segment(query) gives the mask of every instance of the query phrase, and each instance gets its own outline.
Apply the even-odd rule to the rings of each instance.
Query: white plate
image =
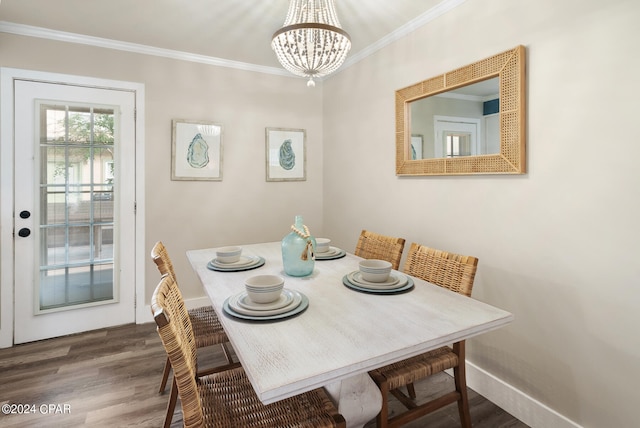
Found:
[[[258,256],[253,261],[253,262],[247,265],[237,266],[231,264],[227,264],[223,265],[218,263],[214,264],[212,260],[207,263],[207,268],[211,270],[223,272],[233,272],[244,271],[261,267],[265,264],[265,259]]]
[[[283,290],[280,296],[276,301],[267,303],[257,303],[252,301],[248,296],[247,291],[243,292],[237,300],[237,304],[242,307],[249,310],[258,311],[263,311],[268,310],[279,309],[285,306],[290,304],[293,299],[293,294],[290,290],[284,289]]]
[[[301,300],[299,305],[292,309],[284,313],[267,316],[262,315],[258,316],[248,315],[242,314],[235,311],[230,307],[229,302],[231,297],[227,298],[223,304],[223,311],[231,317],[246,321],[265,322],[271,322],[283,320],[292,317],[296,316],[305,311],[309,305],[309,300],[305,294],[298,292],[294,292],[299,295]]]
[[[362,271],[354,271],[351,275],[350,279],[357,284],[368,285],[385,286],[389,286],[396,285],[400,279],[396,275],[390,274],[388,279],[384,281],[378,282],[374,282],[366,280],[362,275]]]
[[[377,283],[364,280],[361,276],[361,271],[354,271],[347,275],[347,278],[351,283],[360,287],[372,289],[391,289],[400,288],[406,285],[408,281],[408,277],[400,273],[392,272],[389,279],[385,282],[381,282]]]
[[[240,256],[240,258],[237,262],[227,263],[220,262],[217,258],[211,259],[211,264],[216,267],[225,268],[234,268],[250,266],[258,261],[258,258],[254,256]]]
[[[316,260],[331,260],[341,258],[345,256],[346,252],[345,251],[335,247],[330,247],[332,248],[328,251],[323,253],[315,253],[315,256]]]
[[[402,285],[406,284],[407,280],[407,276],[399,272],[393,271],[390,273],[389,277],[386,281],[382,282],[373,282],[366,280],[362,277],[362,272],[358,271],[354,271],[352,274],[352,279],[357,283],[365,285],[369,285],[388,286],[395,285],[399,283]]]
[[[414,284],[413,280],[409,277],[407,277],[407,283],[404,285],[399,287],[395,286],[389,287],[380,287],[376,288],[372,287],[367,287],[359,285],[354,284],[348,279],[348,275],[343,276],[343,284],[347,287],[354,290],[365,293],[377,295],[391,295],[408,292],[414,288]]]
[[[294,290],[288,290],[286,291],[292,294],[292,299],[290,303],[280,308],[268,310],[252,310],[241,306],[238,302],[239,300],[245,292],[240,293],[230,297],[228,300],[228,304],[231,309],[237,313],[251,316],[260,317],[264,316],[265,317],[282,314],[296,309],[300,304],[302,299],[301,294]]]
[[[330,257],[338,254],[341,250],[335,247],[329,247],[329,249],[327,251],[323,252],[316,252],[316,256],[326,257]]]

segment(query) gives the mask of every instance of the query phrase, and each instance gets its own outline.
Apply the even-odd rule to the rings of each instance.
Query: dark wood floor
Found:
[[[166,355],[153,324],[123,326],[26,344],[0,350],[0,404],[28,405],[27,410],[32,413],[0,415],[0,426],[5,427],[134,427],[161,427],[164,420],[168,391],[163,395],[158,393],[159,382]],[[525,425],[471,390],[471,414],[474,428],[521,427]],[[451,405],[406,427],[459,427],[456,405]],[[420,397],[427,397],[429,391],[437,393],[441,388],[452,388],[452,380],[446,373],[416,384]],[[205,348],[200,358],[203,367],[218,362],[222,363],[224,358],[219,347]],[[171,428],[183,426],[179,402]],[[365,428],[373,428],[376,423],[370,422]],[[398,408],[396,401],[391,410]]]

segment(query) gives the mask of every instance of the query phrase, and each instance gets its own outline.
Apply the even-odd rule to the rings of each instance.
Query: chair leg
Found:
[[[161,383],[159,390],[159,393],[163,393],[165,389],[168,379],[171,367],[171,364],[169,358],[167,357],[164,368]]]
[[[407,386],[407,389],[409,397],[414,400],[416,399],[416,395],[415,388],[413,383],[409,383]]]
[[[388,428],[388,414],[389,410],[388,405],[388,398],[389,390],[385,381],[384,385],[380,385],[380,388],[382,396],[382,405],[381,409],[376,418],[377,422],[377,428]]]
[[[462,428],[471,428],[471,420],[469,408],[468,394],[466,382],[465,351],[464,341],[454,344],[454,350],[458,355],[458,366],[454,368],[454,379],[456,391],[461,395],[457,402],[461,424]]]
[[[224,355],[226,359],[229,364],[233,364],[234,362],[229,350],[228,349],[226,345],[227,345],[226,343],[222,343],[221,345]]]
[[[388,396],[390,392],[388,387],[388,383],[384,377],[375,372],[369,372],[369,374],[372,379],[377,385],[380,390],[381,394],[382,402],[381,410],[376,417],[376,422],[377,428],[388,428],[388,414],[389,410],[388,405]]]
[[[169,401],[167,406],[167,410],[163,427],[166,428],[170,428],[177,401],[178,392],[175,378],[173,378],[170,395]]]
[[[461,422],[461,426],[464,428],[471,428],[471,419],[469,410],[469,406],[467,388],[466,383],[464,366],[459,366],[456,368],[454,368],[454,373],[456,389],[460,393],[460,398],[457,403]]]

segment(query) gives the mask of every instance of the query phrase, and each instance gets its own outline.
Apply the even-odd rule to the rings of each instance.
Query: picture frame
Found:
[[[274,128],[265,128],[266,150],[266,181],[306,181],[306,130],[302,129]]]
[[[411,160],[418,160],[423,158],[423,134],[411,134]]]
[[[174,119],[172,123],[172,161],[171,180],[199,180],[222,181],[223,152],[223,125],[215,122]]]

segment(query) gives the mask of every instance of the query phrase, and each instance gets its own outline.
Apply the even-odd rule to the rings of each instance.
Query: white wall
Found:
[[[185,298],[203,297],[204,293],[185,256],[186,249],[278,240],[287,234],[296,214],[301,214],[312,231],[319,233],[322,229],[322,83],[310,91],[303,79],[265,74],[78,45],[0,33],[0,66],[71,74],[139,82],[145,84],[146,104],[146,255],[157,240],[162,240],[170,252]],[[223,182],[171,181],[171,147],[172,119],[207,120],[223,123]],[[265,131],[266,127],[298,128],[307,130],[307,180],[300,182],[265,182]],[[143,261],[146,265],[146,305],[158,281],[158,272],[150,258]]]
[[[629,0],[530,0],[471,0],[371,56],[339,73],[324,83],[324,231],[345,249],[353,248],[360,230],[365,228],[451,251],[480,257],[473,297],[514,312],[516,319],[511,326],[469,341],[469,361],[583,427],[637,427],[635,408],[640,397],[636,382],[640,377],[640,301],[639,224],[640,212],[637,128],[637,103],[640,96],[640,57],[638,53],[640,2]],[[512,48],[521,43],[527,48],[527,174],[522,176],[402,177],[395,177],[394,90]],[[523,407],[516,414],[534,426],[553,427]],[[371,197],[371,193],[387,195],[385,199]]]

